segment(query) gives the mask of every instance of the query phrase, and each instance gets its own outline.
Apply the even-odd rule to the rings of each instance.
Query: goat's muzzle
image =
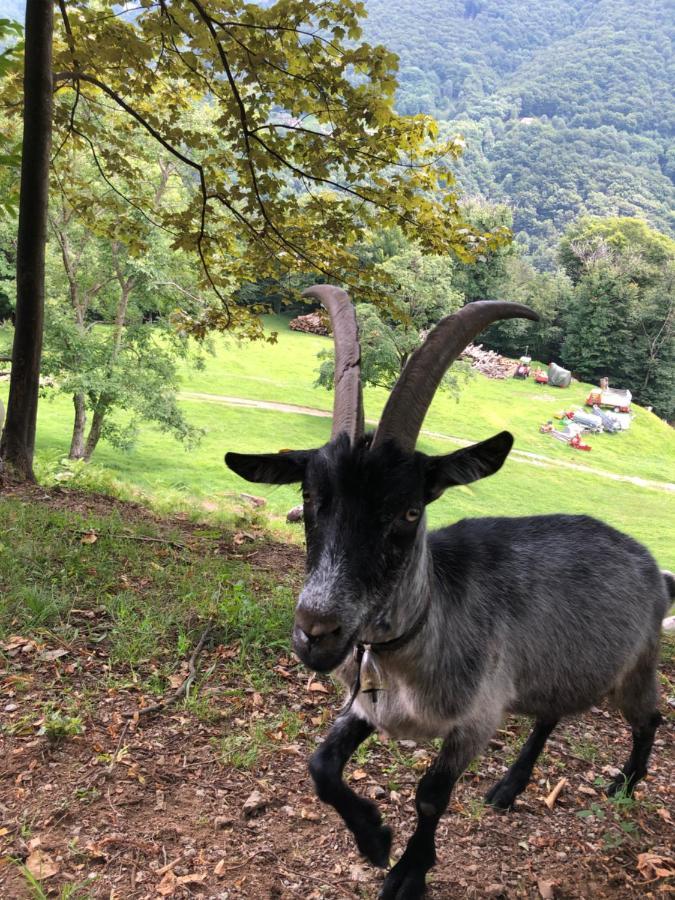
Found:
[[[299,604],[295,613],[295,622],[293,632],[293,646],[296,653],[307,666],[319,672],[327,672],[333,670],[343,661],[353,642],[353,635],[345,635],[337,616],[308,609]]]

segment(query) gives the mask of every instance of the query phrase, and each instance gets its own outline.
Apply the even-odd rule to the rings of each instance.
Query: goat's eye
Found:
[[[404,519],[408,522],[413,523],[419,520],[422,511],[418,508],[413,507],[407,510],[404,515]]]

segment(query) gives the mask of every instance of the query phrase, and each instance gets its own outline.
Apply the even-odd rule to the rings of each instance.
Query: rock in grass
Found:
[[[259,814],[265,809],[267,802],[260,792],[258,790],[254,790],[246,800],[243,806],[244,817],[252,817]]]
[[[288,513],[286,517],[286,521],[290,523],[302,522],[304,517],[303,510],[303,505],[298,505],[300,506],[293,507]]]

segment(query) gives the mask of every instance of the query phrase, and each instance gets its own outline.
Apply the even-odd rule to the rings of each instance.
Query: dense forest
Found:
[[[675,223],[675,151],[672,145],[675,104],[670,44],[675,18],[674,7],[652,0],[640,4],[619,0],[397,0],[393,16],[391,0],[367,0],[366,35],[385,44],[400,56],[398,111],[405,113],[429,113],[445,123],[450,132],[463,134],[468,144],[458,169],[460,186],[469,194],[507,202],[514,210],[514,227],[520,243],[542,268],[554,267],[555,248],[562,230],[582,214],[640,216],[662,232],[672,233]]]

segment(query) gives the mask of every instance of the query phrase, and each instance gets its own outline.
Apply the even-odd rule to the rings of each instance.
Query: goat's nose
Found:
[[[297,627],[311,640],[315,640],[328,635],[336,634],[340,629],[339,621],[336,616],[315,611],[311,611],[301,607],[297,607],[295,614],[295,622]]]

